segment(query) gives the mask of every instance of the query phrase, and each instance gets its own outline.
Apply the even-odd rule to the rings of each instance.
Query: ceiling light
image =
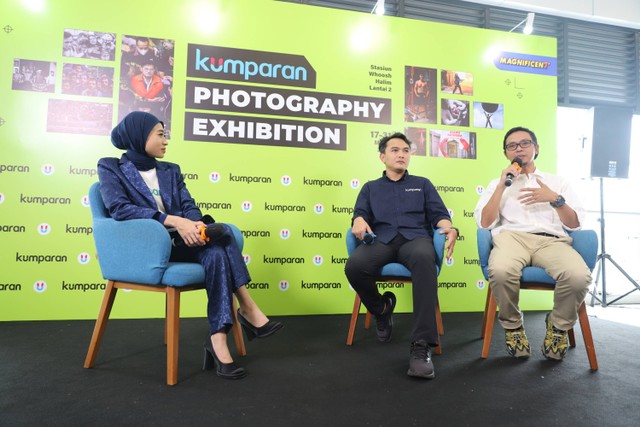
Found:
[[[380,16],[384,15],[385,11],[385,0],[377,0],[377,1],[374,7],[371,12],[371,13],[375,13],[376,15]]]
[[[508,32],[512,32],[523,24],[525,24],[524,28],[523,29],[523,33],[528,35],[532,33],[533,31],[533,24],[535,17],[535,13],[528,13],[526,18],[524,19],[510,30]]]

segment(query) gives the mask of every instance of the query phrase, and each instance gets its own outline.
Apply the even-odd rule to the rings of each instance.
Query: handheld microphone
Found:
[[[201,238],[207,242],[211,240],[216,240],[221,237],[224,233],[224,226],[220,223],[213,223],[206,226],[200,226],[200,232]]]
[[[509,187],[510,186],[511,186],[513,182],[514,176],[512,173],[507,173],[507,176],[505,182],[505,186]],[[521,170],[522,166],[522,160],[517,157],[512,160],[512,165],[516,166],[517,170]]]
[[[375,234],[371,233],[365,233],[363,236],[363,243],[366,244],[373,244],[375,241]]]
[[[223,224],[219,223],[212,223],[205,226],[200,226],[200,236],[205,242],[209,242],[211,240],[215,241],[219,239],[223,236],[225,231]],[[185,245],[184,241],[178,233],[175,228],[170,228],[172,229],[168,229],[171,237],[171,245],[174,247],[184,246]]]

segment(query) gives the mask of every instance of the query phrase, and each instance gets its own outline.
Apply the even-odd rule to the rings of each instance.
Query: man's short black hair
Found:
[[[509,136],[513,133],[520,131],[528,132],[534,144],[538,145],[537,138],[534,132],[527,128],[520,126],[517,127],[511,128],[512,129],[508,130],[504,137],[503,142],[503,149],[506,153],[506,141]]]
[[[386,136],[379,140],[378,147],[380,153],[384,153],[385,152],[388,141],[395,138],[403,140],[411,149],[411,141],[402,133],[398,132],[394,133],[394,134]]]

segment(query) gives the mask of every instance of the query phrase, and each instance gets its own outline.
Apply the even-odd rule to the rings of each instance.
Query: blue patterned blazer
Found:
[[[145,182],[133,163],[127,159],[103,158],[98,161],[98,174],[101,185],[100,190],[106,207],[113,218],[119,220],[147,218],[156,219],[163,223],[167,215],[159,213],[157,204]],[[170,162],[158,161],[156,169],[162,200],[167,214],[176,215],[196,221],[202,219],[202,214],[187,189],[178,165]]]

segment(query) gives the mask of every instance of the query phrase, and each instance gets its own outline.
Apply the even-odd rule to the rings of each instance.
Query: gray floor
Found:
[[[373,331],[365,331],[361,315],[353,347],[345,346],[349,317],[345,315],[281,317],[286,327],[270,339],[247,342],[249,355],[237,359],[250,374],[241,381],[226,381],[202,370],[202,344],[208,330],[205,319],[182,319],[181,330],[179,385],[166,387],[162,319],[110,321],[95,369],[82,369],[93,321],[0,322],[0,426],[208,425],[231,426],[423,426],[431,424],[453,426],[636,426],[640,411],[638,404],[640,361],[637,354],[640,331],[637,307],[588,308],[600,369],[591,373],[578,327],[576,331],[577,345],[560,364],[546,361],[538,350],[544,334],[544,312],[525,312],[528,336],[535,351],[531,359],[522,363],[505,355],[502,329],[496,325],[488,360],[479,358],[482,344],[479,335],[482,313],[444,313],[445,334],[442,340],[444,355],[434,357],[437,377],[433,380],[417,380],[406,376],[411,315],[396,315],[393,341],[385,344],[377,342]]]

